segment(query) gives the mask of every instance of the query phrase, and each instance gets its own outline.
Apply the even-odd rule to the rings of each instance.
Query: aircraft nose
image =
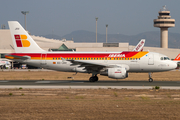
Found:
[[[172,69],[178,68],[177,67],[177,63],[173,62],[170,64],[170,65]]]

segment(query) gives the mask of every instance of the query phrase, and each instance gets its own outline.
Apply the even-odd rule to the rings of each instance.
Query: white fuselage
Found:
[[[163,55],[158,53],[148,52],[147,54],[140,58],[133,60],[128,59],[124,60],[117,60],[113,58],[112,59],[114,60],[107,60],[103,59],[99,60],[85,60],[87,59],[81,60],[77,60],[79,61],[83,61],[89,63],[94,63],[104,65],[115,65],[120,66],[124,65],[128,66],[127,71],[130,72],[156,72],[167,71],[175,69],[177,66],[177,64],[170,60],[163,60],[160,58],[165,57],[167,57]],[[57,58],[53,58],[53,60],[49,60],[44,58],[45,59],[37,60],[30,60],[32,59],[24,60],[15,60],[17,61],[28,64],[33,66],[40,67],[47,69],[55,70],[59,71],[72,72],[89,72],[85,70],[84,67],[78,67],[81,65],[71,65],[73,64],[69,61],[67,61],[68,57],[66,60],[60,60]],[[51,52],[47,52],[49,53],[42,53],[45,54],[51,54]],[[76,52],[72,52],[72,54],[74,53],[78,53]]]

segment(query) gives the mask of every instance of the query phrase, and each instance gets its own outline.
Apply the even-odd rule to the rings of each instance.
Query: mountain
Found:
[[[141,39],[146,39],[146,41],[145,46],[154,47],[159,47],[160,45],[160,31],[149,31],[151,32],[146,32],[135,35],[129,35],[131,36],[120,34],[108,34],[108,43],[114,43],[125,42],[129,42],[130,45],[136,45],[139,41]],[[52,37],[53,36],[54,39],[59,39],[66,38],[67,40],[71,40],[73,37],[73,41],[76,42],[96,42],[96,34],[95,32],[91,32],[83,30],[77,30],[79,31],[74,31],[71,33],[61,37],[56,35],[50,35],[46,35],[43,37],[52,38]],[[173,33],[169,32],[169,48],[180,48],[180,34],[178,33]],[[104,34],[97,34],[97,41],[103,43],[101,42],[106,42],[106,35]]]
[[[40,35],[46,38],[53,39],[60,39],[61,41],[61,37],[57,35],[51,34],[47,34],[49,35]]]

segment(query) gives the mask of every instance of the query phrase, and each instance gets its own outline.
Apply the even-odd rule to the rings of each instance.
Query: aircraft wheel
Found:
[[[151,78],[149,78],[149,82],[153,82],[153,79]]]
[[[98,81],[98,77],[96,76],[92,76],[94,77],[90,77],[89,80],[90,82],[94,82]]]
[[[90,77],[89,80],[91,82],[95,82],[94,79],[94,77]]]
[[[95,81],[98,81],[98,77],[96,76],[94,76]]]

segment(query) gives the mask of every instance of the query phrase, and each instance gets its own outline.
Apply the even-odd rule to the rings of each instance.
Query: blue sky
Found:
[[[55,34],[61,36],[65,35],[77,30],[85,30],[93,32],[96,30],[95,17],[98,17],[98,33],[105,34],[106,30],[105,24],[108,24],[108,34],[116,34],[135,35],[143,32],[152,31],[159,31],[159,28],[153,27],[153,19],[156,19],[158,15],[158,12],[165,4],[171,13],[171,18],[174,18],[176,20],[176,24],[174,28],[170,28],[168,32],[180,33],[180,13],[179,15],[180,7],[180,0],[1,0],[0,3],[1,4],[0,11],[0,25],[4,24],[8,27],[7,21],[19,21],[24,28],[24,16],[20,11],[29,11],[29,14],[27,16],[27,29],[31,34],[38,35]]]

